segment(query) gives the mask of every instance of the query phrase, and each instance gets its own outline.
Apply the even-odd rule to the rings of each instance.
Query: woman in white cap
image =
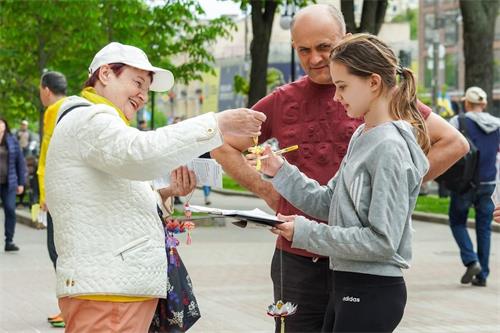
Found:
[[[167,267],[164,232],[157,214],[155,195],[148,182],[202,154],[222,145],[224,135],[257,137],[265,117],[262,113],[246,109],[238,109],[206,114],[172,125],[145,132],[129,126],[129,122],[148,100],[148,91],[166,91],[172,87],[174,80],[171,72],[152,66],[143,51],[135,47],[111,42],[97,53],[90,66],[90,76],[80,97],[72,96],[61,106],[46,160],[46,201],[53,217],[56,247],[59,255],[57,270],[57,294],[66,325],[66,332],[147,332],[159,298],[166,298]],[[193,174],[184,167],[177,170],[175,179],[182,184],[162,195],[177,194],[193,186]]]

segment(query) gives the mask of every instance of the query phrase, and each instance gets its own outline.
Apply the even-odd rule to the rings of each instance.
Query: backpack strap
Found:
[[[75,109],[81,107],[87,107],[92,105],[90,104],[77,104],[65,110],[58,119],[56,123],[56,125],[70,112]]]
[[[465,137],[469,138],[467,128],[465,118],[466,120],[465,114],[462,108],[462,106],[463,105],[459,104],[458,113],[458,118],[459,130]]]

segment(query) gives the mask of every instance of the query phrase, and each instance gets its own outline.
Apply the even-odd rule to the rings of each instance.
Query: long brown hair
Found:
[[[399,119],[404,120],[410,123],[416,131],[417,142],[426,154],[430,148],[430,141],[424,118],[417,107],[416,84],[414,75],[410,69],[400,66],[397,58],[392,50],[382,41],[374,35],[366,34],[356,34],[347,37],[334,47],[331,54],[331,60],[342,64],[346,66],[350,74],[362,77],[366,77],[376,74],[380,75],[384,87],[390,91],[396,87],[391,99],[389,113],[395,119]]]
[[[0,117],[0,121],[4,123],[5,125],[5,130],[2,137],[0,139],[0,144],[2,144],[6,141],[6,137],[11,134],[10,128],[8,123],[6,119],[4,117]]]

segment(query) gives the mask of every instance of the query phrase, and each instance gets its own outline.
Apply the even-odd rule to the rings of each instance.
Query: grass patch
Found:
[[[448,210],[449,206],[450,198],[441,198],[437,196],[433,195],[428,195],[426,196],[419,196],[416,204],[415,211],[448,215]],[[468,217],[473,218],[475,217],[475,213],[474,209],[470,209]]]
[[[244,192],[248,192],[248,190],[243,187],[236,181],[227,175],[223,175],[223,189],[233,190],[238,191]]]
[[[172,216],[175,217],[184,217],[184,213],[183,210],[175,208],[173,213]],[[198,216],[207,216],[208,218],[209,214],[207,213],[192,212],[192,215],[193,217]]]

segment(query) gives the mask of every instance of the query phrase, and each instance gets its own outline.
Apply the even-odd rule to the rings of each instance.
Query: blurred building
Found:
[[[436,77],[439,90],[445,87],[452,100],[457,100],[462,96],[464,91],[465,67],[463,48],[463,23],[458,0],[419,0],[419,50],[419,76],[421,85],[428,89],[432,89],[432,80],[434,76],[433,53],[435,38],[439,45],[439,64]],[[494,47],[495,72],[494,77],[494,107],[500,110],[500,16],[497,16]]]

